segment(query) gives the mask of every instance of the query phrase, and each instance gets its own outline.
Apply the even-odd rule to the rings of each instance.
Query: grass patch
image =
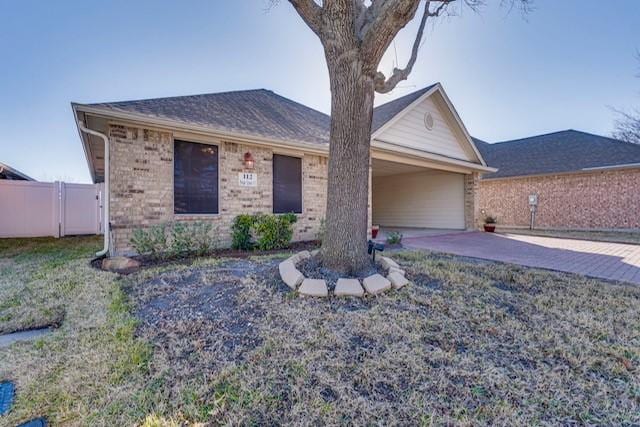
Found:
[[[143,419],[150,410],[132,401],[132,397],[144,389],[152,351],[149,345],[135,336],[137,321],[130,313],[130,304],[115,274],[95,270],[88,265],[91,255],[100,247],[100,238],[82,238],[15,240],[0,240],[0,263],[11,266],[11,276],[0,279],[1,313],[10,317],[0,323],[4,331],[27,328],[40,324],[48,324],[64,315],[62,326],[49,336],[30,342],[18,343],[8,348],[0,349],[0,377],[14,380],[18,386],[16,404],[10,413],[2,418],[0,425],[15,425],[38,416],[45,416],[55,425],[128,425]]]

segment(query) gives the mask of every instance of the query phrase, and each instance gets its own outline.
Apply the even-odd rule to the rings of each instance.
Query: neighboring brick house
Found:
[[[224,246],[230,245],[230,227],[234,218],[241,213],[274,213],[295,212],[298,216],[293,240],[315,239],[325,213],[330,117],[267,90],[252,90],[212,94],[97,104],[71,104],[94,183],[107,181],[110,254],[131,254],[130,237],[134,229],[164,222],[203,220],[216,224]],[[369,224],[394,227],[475,228],[479,222],[476,195],[479,173],[496,171],[487,166],[440,84],[435,84],[375,108],[372,133]],[[105,139],[110,146],[105,156]],[[105,175],[106,160],[110,167]]]
[[[499,227],[512,228],[530,227],[531,217],[529,195],[537,195],[537,203],[533,227],[543,229],[607,230],[618,229],[640,229],[640,146],[609,138],[572,130],[568,130],[528,138],[491,144],[475,139],[476,145],[489,165],[498,168],[497,172],[484,175],[480,181],[478,195],[481,214],[496,216]]]

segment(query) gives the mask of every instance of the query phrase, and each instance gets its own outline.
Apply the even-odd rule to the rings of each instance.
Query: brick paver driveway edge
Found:
[[[536,267],[580,274],[593,277],[640,284],[640,245],[523,235],[474,232],[407,238],[403,239],[403,246],[407,248],[431,250],[465,256],[517,264],[530,267]]]

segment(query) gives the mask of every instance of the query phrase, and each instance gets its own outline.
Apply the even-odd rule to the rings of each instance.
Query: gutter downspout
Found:
[[[107,254],[109,250],[109,231],[110,226],[109,215],[109,180],[109,139],[105,134],[86,128],[83,121],[79,121],[78,124],[80,130],[85,133],[99,137],[104,141],[105,160],[104,169],[104,196],[103,200],[104,206],[104,240],[103,249],[95,254],[96,257],[101,257]]]

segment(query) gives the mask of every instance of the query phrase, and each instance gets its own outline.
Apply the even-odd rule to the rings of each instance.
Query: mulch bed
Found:
[[[288,248],[283,249],[265,250],[249,250],[249,251],[226,248],[213,251],[205,255],[199,256],[177,256],[160,258],[141,255],[129,257],[141,263],[139,267],[119,270],[118,273],[128,275],[146,268],[171,264],[191,265],[196,259],[204,257],[225,258],[240,258],[242,259],[254,256],[269,255],[290,252],[297,252],[305,250],[311,251],[320,247],[320,241],[303,241],[301,242],[294,242],[290,244]],[[90,263],[92,267],[102,270],[102,257],[98,258],[94,258]]]

